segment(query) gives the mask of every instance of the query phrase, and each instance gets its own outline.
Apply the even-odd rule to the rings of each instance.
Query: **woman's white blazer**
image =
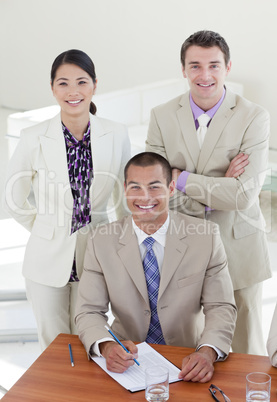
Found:
[[[70,235],[73,206],[73,200],[69,180],[65,142],[61,122],[60,113],[53,118],[31,127],[22,130],[19,143],[9,163],[5,189],[4,208],[31,233],[26,249],[23,265],[23,275],[27,278],[38,283],[50,286],[61,287],[68,282],[72,266],[75,249],[77,272],[80,278],[82,272],[83,260],[87,238],[91,231],[96,225],[108,222],[107,209],[113,217],[113,211],[118,219],[128,212],[124,204],[123,183],[123,174],[125,165],[130,157],[130,143],[126,128],[120,124],[90,115],[91,129],[91,146],[94,176],[90,190],[91,206],[92,211],[91,224]],[[113,194],[113,203],[110,201]]]

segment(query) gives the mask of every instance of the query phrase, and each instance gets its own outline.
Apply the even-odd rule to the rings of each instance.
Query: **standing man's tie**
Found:
[[[197,137],[200,149],[201,149],[207,130],[207,125],[209,122],[211,118],[207,114],[203,113],[205,114],[200,115],[197,120],[198,120],[199,126],[197,130]]]
[[[143,262],[144,269],[147,285],[149,299],[151,310],[151,319],[149,328],[146,340],[146,342],[150,343],[159,344],[165,344],[157,312],[157,304],[160,278],[159,269],[156,257],[152,249],[153,243],[156,241],[151,237],[147,237],[143,243],[147,248],[147,252]]]

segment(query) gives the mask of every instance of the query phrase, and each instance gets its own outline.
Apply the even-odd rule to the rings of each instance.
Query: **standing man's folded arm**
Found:
[[[201,208],[205,210],[205,205],[211,209],[228,211],[233,210],[243,210],[249,208],[257,199],[265,179],[267,166],[270,125],[269,114],[261,108],[259,113],[255,115],[244,134],[240,149],[240,153],[231,161],[229,166],[226,171],[222,171],[222,177],[211,177],[200,174],[185,171],[181,172],[176,169],[174,179],[178,179],[176,184],[177,192],[174,202],[178,208],[183,204],[183,208],[194,206],[194,213],[197,217],[197,210],[200,216]],[[160,153],[167,158],[161,132],[158,125],[154,111],[152,111],[148,135],[146,143],[146,150]],[[240,166],[236,166],[236,161],[240,158],[242,154],[246,154],[248,158],[243,160]],[[198,204],[199,208],[195,208]]]

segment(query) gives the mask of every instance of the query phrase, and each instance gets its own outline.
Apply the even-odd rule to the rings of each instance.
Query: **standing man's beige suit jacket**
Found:
[[[217,225],[181,214],[170,213],[170,222],[166,237],[163,265],[162,266],[157,309],[161,326],[166,344],[180,346],[194,347],[204,343],[216,346],[228,355],[234,329],[236,317],[236,308],[234,304],[233,289],[227,266],[226,256]],[[76,308],[76,322],[80,338],[88,353],[92,344],[108,335],[105,327],[109,302],[115,319],[112,325],[112,329],[119,339],[131,340],[135,342],[145,341],[149,327],[151,315],[145,277],[136,235],[133,229],[131,216],[120,221],[99,227],[95,232],[93,237],[88,243],[83,273],[79,286],[79,296]],[[199,326],[198,318],[203,305],[205,317],[205,328]]]
[[[271,276],[270,265],[266,240],[264,220],[260,209],[258,197],[263,184],[267,168],[268,145],[269,137],[269,115],[264,109],[231,92],[227,89],[224,101],[214,116],[209,126],[201,151],[198,144],[194,119],[190,106],[189,92],[153,109],[149,127],[146,150],[159,153],[167,159],[172,167],[191,172],[188,178],[186,186],[186,194],[177,190],[174,198],[171,202],[170,208],[184,213],[201,217],[205,217],[205,205],[212,209],[206,217],[219,224],[222,238],[227,254],[229,269],[235,291],[263,281]],[[249,154],[249,163],[243,174],[236,179],[224,177],[231,161],[240,151]]]

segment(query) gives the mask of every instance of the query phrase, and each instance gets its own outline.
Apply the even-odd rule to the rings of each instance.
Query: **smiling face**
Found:
[[[125,186],[125,194],[128,207],[131,212],[136,225],[148,234],[152,234],[158,230],[163,225],[167,218],[169,207],[169,198],[173,195],[175,186],[173,181],[168,185],[162,166],[159,164],[155,164],[155,165],[143,167],[132,165],[128,168]]]
[[[184,77],[187,78],[190,89],[191,95],[194,101],[199,107],[205,111],[211,109],[220,99],[223,93],[224,83],[225,79],[229,72],[231,67],[231,62],[226,66],[223,52],[217,46],[209,47],[207,48],[193,45],[187,49],[185,59],[185,64],[182,68]]]
[[[89,74],[79,67],[73,64],[63,64],[57,69],[55,78],[52,84],[52,88],[53,94],[61,108],[61,116],[63,121],[73,117],[77,117],[89,119],[89,109],[91,100],[96,88],[96,86]]]

